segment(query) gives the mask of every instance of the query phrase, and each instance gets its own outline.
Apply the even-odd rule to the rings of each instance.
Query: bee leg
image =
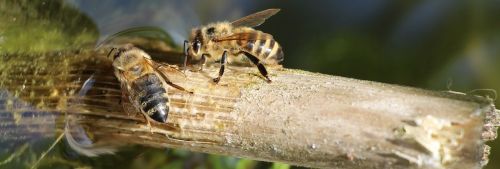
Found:
[[[179,90],[190,93],[190,94],[194,94],[193,93],[192,91],[189,91],[182,87],[176,84],[175,84],[169,80],[169,79],[164,73],[160,71],[159,75],[160,75],[167,84]]]
[[[123,106],[125,98],[126,100],[127,98],[126,94],[122,91],[121,98],[120,100],[119,98],[119,103],[118,104]],[[128,116],[128,111],[127,114]]]
[[[128,87],[122,83],[121,83],[120,87],[121,91],[121,99],[119,100],[119,104],[122,104],[122,100],[126,99],[127,95],[126,87]]]
[[[143,113],[141,113],[144,117],[147,123],[147,127],[149,128],[151,133],[153,133],[151,124],[150,120],[151,120],[149,116],[147,114]]]
[[[178,72],[183,74],[184,77],[187,77],[185,73],[185,69],[184,71],[180,71],[178,67],[173,65],[170,65],[166,63],[158,63],[158,67],[156,68],[157,70],[162,69],[172,69]]]
[[[202,54],[201,59],[200,63],[201,61],[201,66],[199,70],[200,71],[202,71],[204,66],[206,65],[207,59],[206,60],[207,54]]]
[[[220,80],[224,72],[226,62],[227,58],[227,51],[224,51],[224,52],[221,58],[220,62],[221,66],[220,68],[218,77],[213,79],[213,81],[217,84]]]
[[[114,50],[118,49],[117,48],[113,48],[115,47],[111,48],[111,49],[107,55],[108,59],[110,55]],[[115,59],[117,57],[112,58]]]
[[[183,46],[184,50],[184,62],[183,66],[184,70],[183,70],[184,72],[184,74],[187,68],[188,58],[189,43],[186,39],[184,42],[184,48]]]
[[[272,82],[268,76],[268,73],[264,65],[262,64],[258,58],[254,56],[247,52],[243,52],[248,59],[252,61],[252,63],[254,63],[258,68],[261,75],[265,77],[267,82],[270,83]]]
[[[166,81],[167,84],[179,90],[190,93],[190,94],[194,94],[193,93],[192,91],[189,91],[182,87],[173,83],[170,81]]]

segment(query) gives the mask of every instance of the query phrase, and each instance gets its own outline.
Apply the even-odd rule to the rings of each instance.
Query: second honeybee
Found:
[[[118,50],[113,56],[113,66],[115,70],[115,75],[121,83],[121,87],[124,99],[128,98],[135,108],[145,116],[149,125],[149,118],[162,123],[166,122],[170,108],[169,103],[169,99],[167,93],[168,85],[183,91],[187,91],[185,89],[171,82],[165,73],[160,70],[161,69],[168,68],[168,65],[154,62],[149,55],[140,49],[129,44],[117,49]]]
[[[238,62],[239,57],[245,57],[258,67],[261,74],[265,77],[268,82],[272,81],[268,78],[268,73],[264,65],[268,65],[277,64],[285,58],[281,46],[274,39],[272,35],[263,32],[252,28],[260,25],[268,18],[279,12],[279,9],[270,9],[255,13],[232,22],[220,22],[193,29],[189,41],[184,41],[184,50],[186,57],[190,60],[199,60],[203,63],[220,60],[221,66],[218,77],[213,79],[214,82],[219,82],[224,72],[226,62]]]

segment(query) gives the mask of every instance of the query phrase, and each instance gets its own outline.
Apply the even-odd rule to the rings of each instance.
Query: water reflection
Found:
[[[2,134],[0,141],[1,151],[8,152],[14,151],[16,147],[28,142],[33,142],[48,137],[53,137],[56,133],[55,121],[57,117],[57,114],[52,112],[41,112],[29,104],[15,97],[6,90],[0,90],[0,112],[0,122],[1,120],[0,130]],[[43,121],[38,121],[38,119],[43,119]],[[23,125],[23,127],[18,127],[19,125]]]
[[[204,23],[207,21],[232,20],[244,15],[242,9],[247,9],[252,7],[255,3],[244,1],[231,1],[227,0],[204,2],[206,1],[196,1],[172,0],[168,1],[156,0],[145,3],[131,0],[119,1],[102,1],[94,0],[90,1],[80,0],[69,1],[80,9],[79,10],[88,15],[97,24],[99,32],[104,36],[113,34],[126,28],[146,26],[153,26],[162,28],[169,33],[177,44],[181,44],[186,38],[191,28]]]

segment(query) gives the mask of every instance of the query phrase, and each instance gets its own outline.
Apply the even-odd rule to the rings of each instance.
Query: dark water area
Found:
[[[284,1],[276,0],[265,1],[221,0],[217,1],[175,0],[164,1],[158,0],[149,1],[117,0],[106,1],[92,0],[17,1],[5,0],[0,3],[0,51],[2,60],[7,60],[5,53],[38,53],[79,49],[93,47],[111,35],[125,29],[141,26],[152,26],[163,30],[169,35],[175,49],[179,49],[183,41],[187,39],[191,28],[212,22],[223,21],[232,21],[254,12],[270,8],[280,8],[281,11],[257,28],[272,35],[282,46],[285,54],[284,67],[354,78],[442,91],[449,90],[468,93],[476,89],[489,89],[500,91],[500,0],[475,1],[473,0],[411,1],[363,0]],[[114,155],[106,155],[95,158],[83,157],[73,152],[64,144],[57,144],[38,164],[39,168],[210,168],[218,169],[229,168],[298,168],[278,163],[257,162],[252,160],[190,152],[185,150],[156,149],[134,146],[125,148]],[[37,135],[27,136],[23,138],[0,141],[0,168],[30,168],[52,144],[58,136],[54,130],[52,139],[43,139]],[[500,140],[488,144],[492,147],[488,169],[500,168]],[[0,88],[0,106],[16,94]],[[483,91],[477,94],[496,98],[493,92]],[[3,115],[0,119],[14,121],[16,117]],[[30,108],[35,107],[17,100],[19,106]],[[0,126],[0,131],[5,131],[10,126]],[[27,111],[20,114],[29,116],[31,112]],[[9,136],[9,133],[1,133],[2,137]],[[54,123],[60,119],[53,117]]]

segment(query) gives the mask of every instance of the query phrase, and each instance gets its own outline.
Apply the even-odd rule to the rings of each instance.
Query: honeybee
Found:
[[[140,49],[130,44],[127,44],[120,48],[112,48],[108,56],[116,49],[117,51],[111,59],[113,60],[114,74],[121,83],[122,95],[122,99],[126,99],[127,94],[128,98],[135,108],[145,116],[149,127],[150,125],[150,118],[161,123],[166,123],[168,115],[170,109],[169,100],[167,93],[168,85],[173,87],[179,90],[191,93],[182,87],[171,82],[165,73],[159,69],[173,68],[166,64],[161,64],[153,61],[147,53]]]
[[[284,59],[284,55],[281,46],[274,40],[272,35],[263,32],[252,28],[261,25],[265,20],[279,12],[280,9],[268,9],[247,16],[232,22],[221,22],[209,24],[208,25],[192,29],[189,41],[184,41],[185,66],[190,60],[199,60],[202,64],[202,69],[206,62],[212,62],[220,60],[221,66],[219,72],[218,77],[213,79],[215,83],[219,82],[224,72],[226,62],[239,62],[238,58],[244,58],[245,57],[258,67],[260,74],[266,78],[267,82],[271,82],[264,64],[269,65],[280,63]]]

